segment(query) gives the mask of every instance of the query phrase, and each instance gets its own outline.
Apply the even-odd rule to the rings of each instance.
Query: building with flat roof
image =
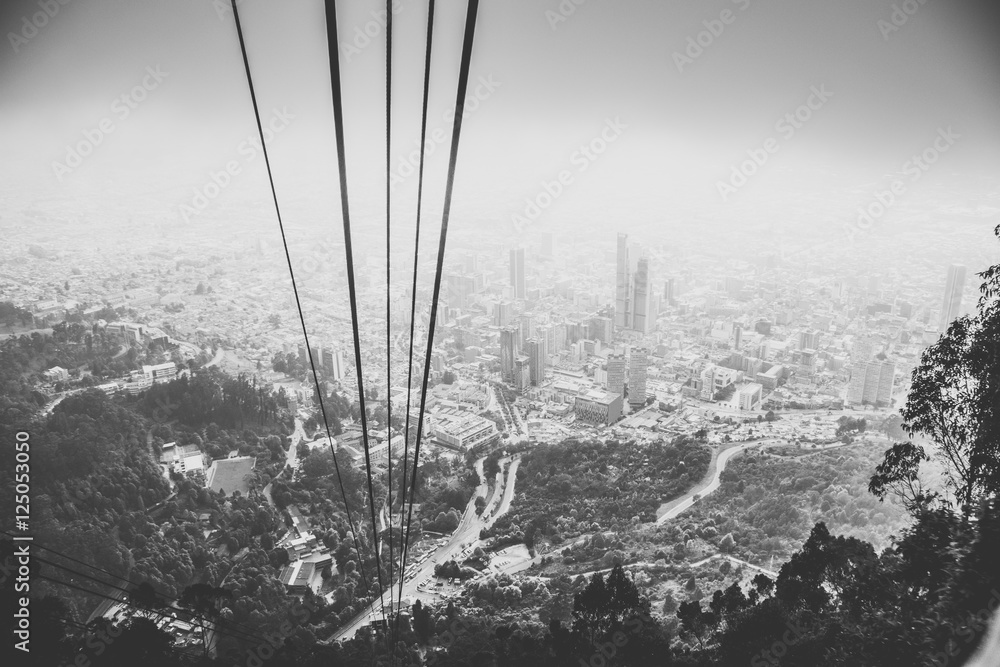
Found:
[[[646,385],[648,368],[649,362],[648,361],[649,351],[644,348],[636,348],[631,351],[629,363],[629,370],[628,374],[629,378],[629,402],[631,406],[640,406],[644,404],[647,398]]]
[[[738,400],[740,409],[750,411],[758,409],[762,400],[763,388],[761,384],[757,383],[751,383],[741,388],[738,393]]]
[[[575,398],[574,411],[578,420],[590,423],[608,425],[612,424],[621,417],[622,411],[623,399],[621,395],[601,390],[592,390]]]

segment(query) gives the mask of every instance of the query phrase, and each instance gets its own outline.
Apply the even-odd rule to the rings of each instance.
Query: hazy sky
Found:
[[[771,137],[781,145],[768,168],[780,173],[813,163],[885,174],[933,144],[939,128],[951,126],[962,137],[947,155],[947,173],[995,167],[1000,151],[1000,45],[996,10],[985,0],[898,1],[913,13],[903,22],[889,0],[589,0],[484,0],[480,13],[470,89],[483,97],[467,117],[459,166],[461,197],[510,198],[514,209],[560,170],[571,170],[577,182],[591,179],[571,194],[578,207],[605,204],[614,187],[634,197],[668,192],[681,180],[707,197],[716,197],[716,182]],[[39,196],[100,196],[104,187],[126,188],[174,210],[214,171],[234,159],[254,174],[242,184],[262,184],[262,159],[250,166],[240,144],[255,131],[229,0],[49,0],[58,10],[35,32],[25,27],[46,1],[6,0],[2,6],[0,61],[0,149],[5,185]],[[322,0],[241,0],[240,9],[265,123],[277,108],[294,117],[273,141],[275,176],[281,190],[295,196],[310,191],[323,206],[334,206],[335,162]],[[373,17],[385,3],[357,0],[338,2],[351,182],[360,207],[378,207],[377,194],[384,185],[384,32]],[[426,0],[399,0],[396,24],[394,155],[404,156],[417,146]],[[466,2],[443,0],[438,4],[430,128],[451,131],[444,114],[453,103]],[[115,127],[79,166],[59,181],[52,165],[105,118]],[[585,175],[573,163],[578,147],[599,137],[609,118],[626,127]],[[815,86],[833,93],[791,137],[783,137],[775,124],[806,102]],[[167,73],[123,119],[118,98],[149,79],[147,67]],[[704,47],[679,68],[677,60],[700,35]],[[444,172],[446,143],[434,153],[433,176]],[[410,180],[399,190],[401,199],[413,190]],[[440,177],[428,196],[439,196]]]

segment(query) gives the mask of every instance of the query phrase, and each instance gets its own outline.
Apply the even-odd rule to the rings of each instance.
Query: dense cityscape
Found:
[[[996,10],[977,0],[940,4],[881,0],[682,3],[474,0],[436,9],[434,1],[123,3],[14,0],[0,12],[7,39],[0,60],[0,175],[0,428],[3,511],[0,586],[10,664],[44,667],[310,667],[322,665],[524,667],[1000,666],[1000,411],[1000,191],[996,177]]]

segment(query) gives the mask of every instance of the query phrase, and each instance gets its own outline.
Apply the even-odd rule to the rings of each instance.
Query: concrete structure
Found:
[[[740,409],[750,411],[758,409],[762,400],[763,386],[757,383],[751,383],[741,388],[738,393],[738,401]]]
[[[512,248],[510,252],[510,283],[512,290],[512,295],[514,299],[518,300],[526,298],[525,277],[525,249],[520,248]]]
[[[606,392],[599,390],[593,390],[575,398],[574,411],[578,420],[590,423],[608,425],[615,422],[621,417],[623,400],[621,395],[610,392]]]
[[[644,405],[647,397],[646,386],[649,351],[644,348],[636,348],[631,351],[629,363],[629,369],[628,373],[629,381],[628,389],[629,399],[629,404],[634,407],[639,407]]]
[[[945,332],[953,321],[961,314],[961,306],[967,267],[960,265],[951,265],[948,270],[939,326],[940,332]]]
[[[607,391],[623,397],[627,365],[625,355],[613,354],[608,356],[606,368],[606,386]]]

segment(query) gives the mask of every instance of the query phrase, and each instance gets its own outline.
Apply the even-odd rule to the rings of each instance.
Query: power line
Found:
[[[237,0],[231,0],[237,32],[250,94],[271,190],[277,219],[290,276],[297,309],[323,420],[340,490],[344,501],[347,518],[351,528],[351,533],[359,559],[359,568],[365,587],[366,593],[370,592],[370,585],[364,569],[364,555],[360,545],[346,492],[341,475],[338,459],[333,448],[333,439],[326,413],[323,397],[324,393],[320,384],[304,317],[284,228],[265,141],[246,48],[237,6]],[[362,421],[365,421],[364,405],[362,397]],[[376,541],[376,560],[381,571]],[[359,385],[361,381],[361,369],[359,363],[358,372]],[[371,481],[369,468],[369,487]]]
[[[429,90],[435,10],[435,0],[429,0],[425,57],[422,106],[420,156],[418,179],[416,222],[411,299],[406,409],[404,435],[404,449],[400,517],[401,539],[401,566],[398,601],[400,612],[402,608],[402,594],[404,585],[406,552],[409,546],[408,541],[403,539],[402,526],[406,504],[407,469],[409,452],[409,439],[415,323],[420,234],[425,163],[425,154],[429,97]]]
[[[428,384],[441,283],[455,176],[469,74],[479,0],[469,0],[462,55],[456,104],[456,110],[462,110],[455,115],[447,181],[432,300],[423,378],[414,457],[414,465],[410,487],[412,496],[416,494],[418,465],[423,423],[425,412]],[[408,513],[406,535],[406,541],[408,544],[412,518],[412,501]],[[405,560],[403,566],[405,572]]]
[[[332,95],[337,151],[342,214],[345,242],[346,260],[357,378],[367,479],[369,494],[374,547],[375,551],[380,601],[384,595],[379,537],[375,512],[375,498],[372,475],[371,460],[364,388],[355,275],[347,178],[343,111],[337,19],[336,0],[325,0],[325,6]],[[382,609],[385,618],[384,603]]]
[[[386,371],[387,435],[388,439],[387,452],[388,507],[386,514],[388,518],[389,574],[390,611],[393,607],[392,595],[393,589],[394,561],[392,525],[392,377],[391,367],[392,351],[391,326],[391,139],[392,56],[393,34],[393,0],[386,0],[386,122]],[[393,652],[395,642],[390,642]]]
[[[32,548],[46,551],[59,557],[89,568],[135,587],[139,585],[127,578],[110,572],[94,565],[90,564],[61,552],[33,541]],[[111,583],[105,582],[85,574],[77,572],[64,565],[49,562],[42,559],[36,559],[42,562],[46,562],[50,565],[92,580],[103,585],[122,591],[129,595],[134,592]],[[154,588],[154,594],[165,601],[167,606],[177,603],[178,599],[160,592],[156,592]],[[257,630],[241,624],[231,623],[233,627],[244,630],[245,634],[253,637]],[[0,533],[12,538],[16,536],[6,531],[0,530]]]

